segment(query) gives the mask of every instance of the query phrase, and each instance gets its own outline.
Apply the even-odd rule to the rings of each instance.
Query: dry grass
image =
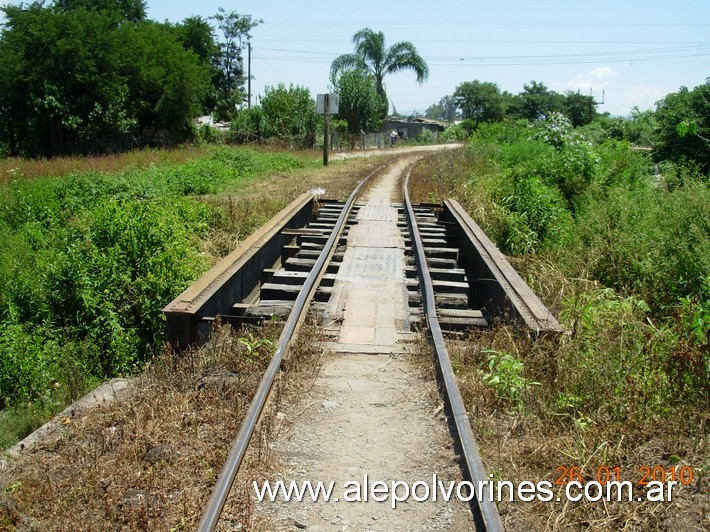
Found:
[[[557,342],[549,339],[533,339],[511,326],[499,326],[494,329],[472,333],[466,340],[448,340],[447,345],[486,470],[497,480],[507,480],[517,485],[523,481],[553,483],[554,498],[549,502],[504,501],[497,504],[506,530],[707,530],[710,493],[703,471],[707,471],[708,447],[706,429],[710,416],[687,410],[672,419],[663,418],[628,430],[609,420],[606,424],[599,418],[585,427],[573,418],[546,414],[540,407],[542,395],[554,393],[554,387],[547,390],[534,387],[524,396],[523,408],[516,408],[485,384],[482,377],[486,370],[486,349],[505,351],[524,357],[541,379],[545,371],[554,381],[554,356]],[[640,467],[660,465],[666,469],[688,465],[693,467],[696,477],[692,485],[674,488],[672,502],[566,502],[564,488],[554,484],[560,475],[559,466],[576,466],[582,466],[583,482],[594,481],[599,468],[621,466],[622,480],[638,481],[642,475]],[[434,378],[436,365],[430,344],[422,339],[416,345],[415,358],[424,378]],[[645,497],[644,491],[636,484],[632,497]],[[684,459],[675,465],[669,458],[680,452]],[[509,495],[506,488],[503,492],[505,500]]]
[[[129,397],[95,409],[83,417],[65,424],[61,432],[12,464],[0,484],[3,494],[0,504],[0,529],[37,529],[60,530],[111,529],[134,530],[159,529],[194,529],[248,405],[269,359],[267,351],[249,354],[240,338],[251,338],[228,327],[218,327],[206,347],[177,358],[168,353],[149,366],[136,381]],[[244,475],[249,476],[249,468],[268,460],[268,447],[263,443],[274,428],[274,412],[282,398],[307,384],[317,370],[320,353],[310,347],[314,344],[313,328],[305,327],[275,387],[269,414],[265,415],[259,430],[255,435]],[[250,517],[249,503],[238,484],[227,510],[228,519],[248,525]],[[277,338],[280,325],[272,323],[259,330],[254,339]]]
[[[175,358],[169,353],[147,367],[137,379],[130,395],[111,404],[101,406],[65,424],[62,431],[12,463],[0,480],[0,529],[91,530],[194,529],[254,391],[268,361],[268,356],[249,357],[239,340],[240,334],[220,327],[204,349]],[[302,192],[319,185],[327,190],[325,197],[343,199],[361,178],[380,164],[374,159],[335,163],[319,171],[303,170],[288,176],[276,175],[242,190],[204,199],[221,207],[222,217],[204,249],[216,258],[225,253],[249,232]],[[252,479],[265,478],[270,467],[268,439],[279,430],[278,405],[311,384],[318,369],[320,356],[315,328],[305,326],[274,388],[269,406],[254,437],[224,512],[223,526],[250,528],[251,512],[249,497]],[[269,324],[257,337],[277,337],[279,324]]]
[[[312,189],[325,188],[324,198],[341,200],[346,199],[361,179],[383,163],[380,159],[356,159],[345,162],[335,162],[324,168],[315,171],[311,168],[301,169],[289,174],[275,174],[254,184],[236,191],[227,190],[215,196],[206,197],[203,201],[215,207],[216,219],[211,233],[203,244],[203,249],[213,263],[225,256],[254,231],[301,194]]]
[[[612,299],[608,315],[572,315],[571,320],[585,320],[586,337],[537,338],[512,327],[498,324],[490,330],[472,334],[464,341],[450,340],[449,349],[485,466],[497,479],[553,483],[560,475],[559,467],[582,467],[584,481],[595,480],[598,468],[620,466],[623,478],[636,484],[633,497],[644,496],[637,483],[643,475],[642,467],[692,467],[696,477],[692,484],[674,489],[672,502],[565,502],[563,491],[556,485],[554,497],[563,498],[558,502],[503,502],[498,505],[507,530],[709,530],[710,492],[706,479],[710,464],[710,448],[707,436],[710,416],[700,405],[686,405],[670,397],[662,404],[652,402],[662,395],[654,391],[652,382],[618,361],[642,356],[650,368],[656,350],[663,349],[661,336],[646,319],[620,310],[624,305]],[[438,201],[456,195],[478,222],[495,228],[495,205],[465,188],[470,179],[489,180],[490,169],[484,156],[469,159],[466,165],[456,152],[436,154],[417,167],[409,184],[413,201]],[[530,255],[510,260],[556,317],[571,302],[599,292],[601,287],[588,279],[582,263],[577,278],[566,277],[551,257]],[[485,384],[483,376],[489,372],[488,357],[490,350],[513,355],[524,364],[524,378],[541,384],[529,386],[519,402],[498,395],[495,388]],[[431,373],[431,353],[424,343],[424,371]],[[575,391],[591,400],[585,402],[574,396]],[[627,377],[616,385],[619,373]]]
[[[630,480],[636,484],[642,475],[639,468],[661,466],[666,469],[688,465],[694,468],[696,479],[691,485],[674,489],[673,502],[654,503],[648,502],[566,502],[562,487],[554,485],[555,497],[561,497],[561,502],[504,502],[498,505],[507,530],[582,530],[705,530],[709,523],[705,514],[710,506],[708,486],[702,476],[707,467],[708,445],[704,428],[710,419],[706,412],[680,411],[672,418],[658,418],[636,426],[623,425],[600,414],[593,419],[582,416],[554,414],[542,405],[555,394],[554,382],[561,376],[555,374],[555,356],[560,348],[554,340],[530,338],[511,328],[502,326],[491,330],[472,334],[467,341],[451,341],[448,347],[458,369],[458,379],[462,394],[472,417],[472,425],[487,468],[497,478],[519,483],[524,480],[554,482],[560,475],[559,466],[581,466],[584,481],[596,480],[598,468],[621,466],[622,480]],[[486,369],[486,348],[513,353],[524,359],[533,377],[545,382],[543,386],[531,388],[524,398],[523,408],[514,408],[483,382],[482,376]],[[636,485],[633,497],[644,496],[644,492]],[[681,454],[682,459],[678,464],[670,458]]]
[[[87,157],[66,157],[47,159],[20,159],[16,158],[0,159],[0,185],[10,180],[19,178],[30,179],[47,176],[62,176],[75,172],[86,172],[91,171],[109,173],[119,172],[129,167],[144,168],[154,164],[179,164],[206,154],[209,150],[210,146],[188,146],[172,149],[149,149],[137,150],[125,153]]]

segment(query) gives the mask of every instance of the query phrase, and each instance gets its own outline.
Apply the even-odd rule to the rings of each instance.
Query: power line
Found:
[[[544,54],[477,56],[464,57],[456,56],[430,56],[425,58],[430,65],[451,66],[505,66],[569,64],[585,64],[602,62],[615,63],[667,61],[673,59],[683,59],[710,56],[710,45],[692,46],[600,52],[584,52],[569,54]],[[298,61],[306,63],[330,63],[336,56],[329,52],[272,48],[262,48],[260,50],[278,52],[289,55],[262,56],[263,59],[269,59],[275,61]]]

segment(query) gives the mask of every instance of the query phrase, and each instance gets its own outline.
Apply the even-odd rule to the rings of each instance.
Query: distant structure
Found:
[[[403,140],[416,139],[422,131],[427,130],[433,132],[438,136],[439,133],[445,130],[448,124],[436,120],[424,118],[400,119],[389,118],[383,122],[382,127],[383,131],[391,131],[395,128]]]

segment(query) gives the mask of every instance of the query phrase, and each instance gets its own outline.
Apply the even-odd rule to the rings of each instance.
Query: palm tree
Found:
[[[335,78],[342,71],[352,69],[360,69],[370,73],[374,76],[377,92],[384,102],[383,107],[384,118],[386,118],[388,109],[386,92],[383,81],[385,75],[403,70],[412,69],[416,74],[417,82],[421,83],[427,79],[429,74],[428,66],[411,42],[406,41],[398,42],[387,48],[385,44],[385,35],[381,32],[375,32],[368,27],[357,32],[353,37],[353,42],[355,46],[355,53],[341,55],[334,60],[331,65],[331,77]]]

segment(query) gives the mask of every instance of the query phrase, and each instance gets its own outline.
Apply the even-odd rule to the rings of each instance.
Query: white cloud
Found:
[[[576,75],[575,77],[565,82],[559,83],[552,83],[550,87],[559,92],[574,91],[578,91],[582,93],[586,93],[591,90],[593,93],[600,92],[610,86],[612,80],[616,79],[620,75],[611,68],[607,66],[598,67],[586,73]]]
[[[614,114],[628,114],[632,108],[636,106],[641,110],[651,109],[655,107],[655,103],[667,95],[668,91],[659,88],[655,86],[649,86],[636,85],[626,88],[613,98],[614,105],[613,108],[605,109]]]
[[[654,108],[655,103],[666,95],[668,91],[655,86],[650,86],[638,84],[630,85],[624,82],[624,77],[608,66],[602,66],[585,73],[578,74],[568,81],[557,83],[551,83],[551,88],[559,92],[578,91],[583,94],[592,94],[597,101],[605,103],[597,108],[599,112],[608,112],[614,115],[628,115],[636,105],[641,111]]]

